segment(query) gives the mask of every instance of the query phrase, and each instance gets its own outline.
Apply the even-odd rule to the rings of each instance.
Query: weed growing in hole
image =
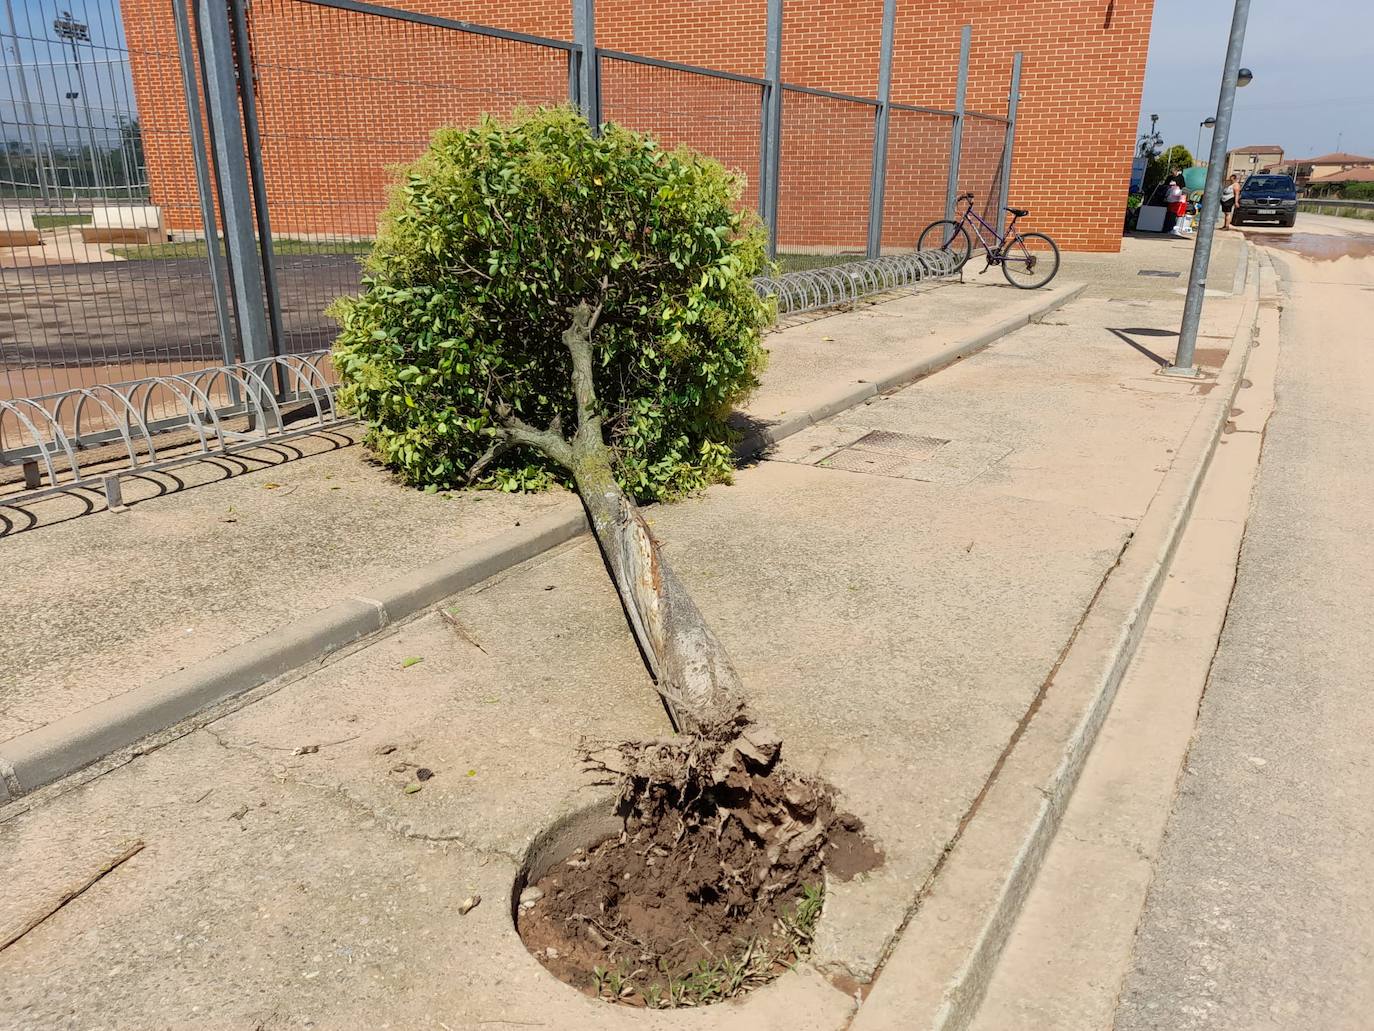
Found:
[[[739,952],[709,960],[702,960],[690,974],[637,988],[634,981],[646,975],[646,970],[594,968],[596,996],[609,1002],[631,1002],[637,996],[648,1009],[696,1007],[725,1000],[762,985],[809,955],[824,901],[823,884],[804,886],[792,912],[779,917],[770,936],[741,942]]]

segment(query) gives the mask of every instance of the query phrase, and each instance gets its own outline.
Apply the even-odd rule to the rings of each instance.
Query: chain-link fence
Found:
[[[89,18],[46,8],[56,0],[4,1],[0,51],[0,400],[29,397],[51,412],[66,391],[327,349],[337,330],[327,311],[333,299],[356,290],[396,166],[419,156],[435,130],[528,106],[573,102],[595,121],[614,122],[714,156],[746,181],[742,204],[758,208],[783,269],[804,269],[913,250],[922,226],[943,215],[956,191],[971,190],[990,221],[1004,201],[1016,92],[1005,116],[891,101],[891,24],[883,26],[882,69],[846,76],[843,93],[810,72],[805,85],[784,81],[780,0],[764,0],[768,24],[757,62],[728,59],[759,74],[746,74],[596,47],[593,0],[572,0],[572,10],[542,14],[548,35],[516,32],[352,0],[124,0]],[[109,439],[118,417],[93,404],[70,444]],[[143,391],[145,422],[184,407],[184,398],[162,388]],[[17,428],[0,412],[0,464],[14,460]],[[203,400],[209,407],[242,405],[223,376]],[[947,72],[962,99],[968,68],[967,29],[962,54]]]

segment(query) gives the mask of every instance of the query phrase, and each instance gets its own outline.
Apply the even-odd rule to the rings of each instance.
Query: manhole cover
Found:
[[[906,477],[912,459],[902,455],[866,451],[852,447],[843,449],[820,463],[821,467],[892,477]]]
[[[930,458],[941,447],[949,443],[949,439],[906,434],[891,431],[875,430],[866,434],[851,445],[853,449],[900,457],[907,460]]]
[[[1178,278],[1182,275],[1180,271],[1173,271],[1146,269],[1138,270],[1138,276],[1147,276],[1167,278]]]

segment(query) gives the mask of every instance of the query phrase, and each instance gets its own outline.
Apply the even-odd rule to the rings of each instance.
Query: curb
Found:
[[[580,535],[587,527],[581,507],[574,511],[547,517],[386,583],[367,597],[353,596],[260,637],[0,744],[0,806],[69,774],[211,706],[324,657],[413,614],[447,596],[463,590]]]
[[[1231,296],[1240,296],[1244,293],[1250,246],[1247,238],[1241,238],[1236,270],[1234,274],[1231,292]]]
[[[440,601],[581,535],[588,527],[580,506],[574,511],[548,516],[381,585],[373,592],[348,598],[284,627],[0,744],[0,806],[74,772],[208,707],[259,686],[411,616]],[[1032,310],[1000,322],[929,357],[912,363],[872,383],[842,387],[803,411],[744,438],[735,453],[745,459],[819,421],[930,374],[977,351],[1078,297],[1087,284],[1066,284],[1052,291]]]
[[[896,1027],[948,1031],[967,1028],[973,1021],[1006,942],[1053,839],[1075,785],[1136,650],[1189,518],[1240,386],[1265,297],[1259,286],[1259,258],[1250,270],[1249,291],[1231,349],[1214,390],[1190,428],[1175,461],[1115,567],[1103,583],[1039,701],[1040,706],[986,788],[981,804],[966,820],[964,835],[949,849],[948,862],[892,947],[867,997],[850,1025],[850,1031],[874,1031]]]

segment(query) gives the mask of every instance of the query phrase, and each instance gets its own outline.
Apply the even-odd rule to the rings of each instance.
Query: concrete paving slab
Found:
[[[428,495],[403,487],[352,447],[264,468],[132,506],[128,512],[73,519],[0,540],[0,593],[23,602],[0,609],[0,742],[171,673],[324,608],[345,597],[560,508],[577,509],[576,499],[563,492],[527,496],[467,495],[460,498]]]
[[[922,288],[881,303],[798,323],[768,338],[771,357],[764,383],[745,409],[751,421],[774,425],[807,406],[815,398],[817,383],[862,385],[876,383],[923,353],[935,353],[955,340],[976,335],[978,331],[1027,309],[1027,301],[1042,297],[1050,291],[1027,294],[1005,283],[967,281]]]
[[[0,898],[0,930],[8,930],[72,882],[78,883],[134,839],[147,842],[144,850],[2,956],[0,968],[0,1029],[22,1031],[38,1028],[379,1028],[473,1031],[506,1025],[597,1031],[649,1027],[673,1031],[691,1028],[779,1031],[838,1027],[853,1003],[810,970],[791,975],[739,1006],[719,1006],[709,1013],[658,1014],[646,1021],[641,1011],[615,1009],[557,983],[523,948],[511,925],[507,895],[516,867],[507,857],[405,834],[344,797],[294,780],[264,776],[259,761],[201,732],[64,798],[62,807],[42,808],[0,825],[0,845],[43,857],[40,863],[7,869],[7,889]],[[32,964],[24,958],[52,950],[67,952],[65,973]],[[483,901],[464,917],[457,906],[476,893]],[[328,747],[310,758],[329,763]]]
[[[943,371],[934,390],[913,389],[880,399],[794,437],[777,454],[785,460],[824,464],[836,451],[856,441],[867,430],[906,427],[919,434],[952,442],[908,472],[924,478],[974,483],[1000,493],[1081,506],[1108,516],[1129,517],[1147,505],[1178,444],[1175,420],[1195,412],[1211,382],[1172,381],[1153,375],[1154,364],[1119,338],[1120,310],[1112,301],[1084,300],[1072,305],[1073,334],[1066,335],[1066,312],[1024,329],[978,358]],[[1161,330],[1175,324],[1173,307],[1157,306],[1124,320],[1133,328]],[[1062,438],[1044,431],[1047,424],[1069,416],[1091,430]],[[1036,383],[1035,395],[1026,395],[1026,383]]]
[[[222,670],[207,678],[194,675],[206,663],[229,661],[235,648],[272,640],[271,633],[355,595],[384,604],[383,619],[399,619],[443,595],[449,567],[463,555],[481,553],[545,513],[566,523],[579,509],[566,493],[524,498],[480,493],[425,497],[398,487],[383,472],[352,454],[331,454],[356,440],[357,430],[348,428],[128,481],[126,499],[137,518],[117,518],[107,539],[100,522],[70,521],[92,508],[82,491],[7,510],[13,586],[25,592],[31,565],[63,569],[64,579],[46,582],[35,592],[42,618],[30,627],[31,610],[0,626],[0,658],[8,647],[16,670],[33,669],[27,681],[0,681],[0,743],[83,718],[102,719],[100,707],[127,697],[130,728],[146,724],[135,688],[170,695],[181,689],[166,678],[180,669],[194,683],[213,681],[214,698],[224,696]],[[1072,283],[1034,294],[945,285],[824,318],[804,320],[769,337],[776,351],[760,398],[743,419],[774,437],[858,402],[876,389],[869,378],[905,380],[940,354],[972,352],[1014,325],[1065,302],[1077,289]],[[69,771],[91,760],[90,735],[82,731],[84,744],[69,756],[40,755],[42,769]],[[64,603],[67,583],[94,583],[89,609]],[[19,748],[27,758],[54,741],[77,740],[64,731]],[[210,693],[189,691],[182,717],[205,703]],[[272,470],[290,459],[320,454],[316,461]],[[342,627],[329,641],[355,639],[354,627]],[[211,487],[234,472],[258,474]],[[409,523],[392,520],[397,511],[417,514]],[[240,691],[262,681],[246,673]],[[784,412],[778,397],[803,407]],[[11,794],[33,787],[22,778]],[[456,531],[442,525],[446,515],[457,523]],[[816,341],[816,324],[829,329]]]
[[[1089,283],[1088,297],[1151,300],[1178,299],[1186,288],[1195,240],[1174,238],[1165,234],[1131,233],[1123,238],[1119,254],[1079,253],[1068,252],[1062,255],[1061,276]],[[1208,273],[1208,298],[1235,292],[1235,271],[1239,260],[1243,260],[1244,234],[1219,232],[1215,237]],[[1140,275],[1141,271],[1175,273],[1171,276]]]

